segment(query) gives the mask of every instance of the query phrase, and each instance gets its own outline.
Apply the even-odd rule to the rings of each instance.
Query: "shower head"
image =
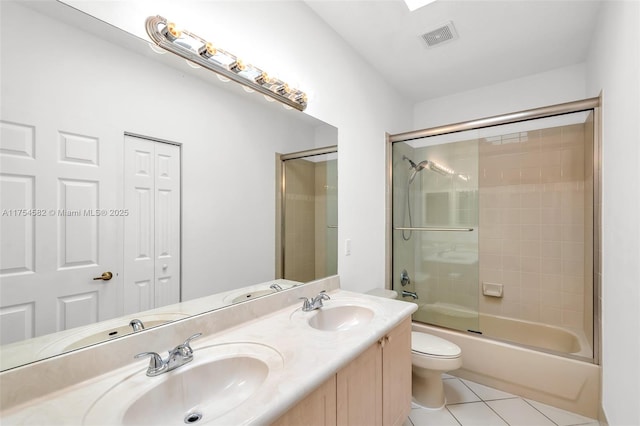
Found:
[[[423,170],[425,168],[426,164],[422,164],[425,162],[422,162],[417,165],[414,166],[411,174],[409,178],[409,184],[411,184],[419,172]]]
[[[415,163],[409,158],[404,155],[403,156],[403,160],[407,160],[410,164],[412,168],[416,168],[417,167]]]
[[[426,168],[427,168],[431,169],[431,161],[427,160],[424,160],[414,166],[415,171],[418,172]]]
[[[410,164],[412,169],[413,169],[411,174],[409,178],[409,183],[412,183],[418,173],[426,168],[430,168],[431,162],[428,160],[424,160],[420,162],[417,164],[407,157],[403,155],[403,160],[407,160]]]

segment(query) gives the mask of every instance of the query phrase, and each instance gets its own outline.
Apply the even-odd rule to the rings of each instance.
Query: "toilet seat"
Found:
[[[423,355],[433,357],[451,359],[460,357],[462,350],[455,344],[439,337],[420,332],[412,331],[411,338],[411,342],[412,352]]]

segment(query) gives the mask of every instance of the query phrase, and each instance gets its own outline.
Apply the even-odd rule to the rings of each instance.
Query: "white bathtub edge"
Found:
[[[483,338],[466,333],[449,330],[414,322],[413,329],[438,336],[453,342],[462,348],[463,364],[461,369],[449,373],[450,374],[507,392],[592,418],[597,419],[600,413],[600,366],[585,362],[548,354]]]

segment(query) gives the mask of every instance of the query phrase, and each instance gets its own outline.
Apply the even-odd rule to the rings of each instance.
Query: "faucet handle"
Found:
[[[151,356],[149,366],[146,373],[147,376],[152,377],[156,376],[168,370],[168,365],[162,358],[158,353],[152,352],[143,352],[134,356],[134,358],[140,358],[146,356]]]
[[[202,333],[197,333],[193,335],[186,339],[182,345],[185,346],[189,347],[191,345],[189,345],[191,341],[196,339],[202,336]]]
[[[326,290],[322,290],[312,301],[312,304],[314,308],[318,308],[323,307],[323,305],[322,301],[325,300],[330,300],[330,295],[326,294]]]
[[[299,299],[303,300],[303,305],[302,309],[303,311],[307,311],[311,310],[311,301],[309,298],[305,297],[299,297]]]
[[[156,370],[160,369],[164,365],[164,361],[163,361],[161,356],[155,352],[142,352],[133,357],[135,358],[141,358],[146,356],[150,356],[151,358],[149,361],[149,370]]]
[[[317,297],[321,300],[330,300],[330,297],[327,293],[326,295],[326,290],[322,290],[318,295]]]
[[[202,336],[202,333],[196,333],[188,338],[180,345],[176,348],[174,350],[178,349],[179,350],[180,350],[183,356],[191,356],[193,352],[193,350],[190,346],[190,342]]]

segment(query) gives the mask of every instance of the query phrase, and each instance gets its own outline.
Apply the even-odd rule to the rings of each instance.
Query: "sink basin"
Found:
[[[369,323],[374,318],[374,312],[370,309],[365,307],[354,305],[341,305],[332,307],[324,307],[320,309],[308,320],[308,324],[315,329],[327,331],[344,331],[363,326]]]
[[[243,356],[217,360],[188,369],[181,373],[171,375],[160,385],[153,388],[132,403],[123,416],[122,425],[139,425],[144,424],[157,425],[165,423],[170,424],[179,424],[184,421],[194,423],[198,417],[205,421],[222,415],[250,397],[266,378],[269,370],[265,362],[252,357]]]
[[[146,367],[142,370],[138,369],[132,374],[126,374],[125,378],[101,396],[85,415],[84,424],[158,425],[169,424],[173,425],[203,423],[220,418],[248,400],[264,383],[267,378],[274,369],[282,368],[282,358],[278,352],[268,346],[246,343],[232,343],[194,350],[194,361],[167,373],[154,377],[146,377]]]
[[[154,314],[131,316],[117,318],[73,329],[66,330],[51,336],[56,338],[45,345],[37,352],[37,356],[49,356],[91,345],[134,333],[132,328],[128,323],[135,318],[141,320],[146,328],[150,328],[187,317],[187,314],[178,312],[166,312]]]
[[[111,328],[107,330],[98,332],[96,333],[80,339],[65,347],[64,350],[71,350],[81,348],[89,345],[106,341],[119,337],[130,334],[134,332],[130,325],[123,325],[123,326]],[[149,328],[167,323],[167,320],[153,320],[151,321],[145,321],[144,324],[145,328]]]
[[[224,302],[233,304],[276,293],[279,291],[270,287],[271,284],[277,284],[284,290],[295,286],[297,284],[292,281],[284,282],[284,280],[277,280],[263,284],[255,285],[243,288],[239,291],[230,292],[223,298]]]
[[[264,296],[270,294],[275,293],[275,290],[271,289],[266,289],[268,290],[258,290],[250,292],[245,293],[232,299],[232,303],[238,303],[243,301],[252,299],[258,297]]]

